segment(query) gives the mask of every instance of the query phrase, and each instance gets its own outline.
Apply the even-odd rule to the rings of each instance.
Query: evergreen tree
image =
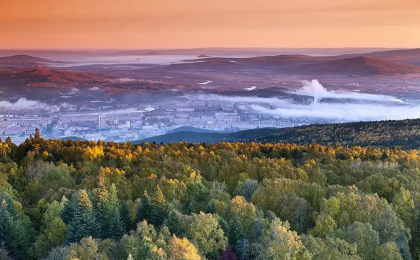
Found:
[[[61,213],[61,218],[66,225],[68,225],[71,221],[74,215],[74,213],[77,207],[78,201],[77,199],[72,198],[71,200],[66,203],[65,204],[63,209]]]
[[[75,210],[72,221],[68,224],[68,235],[66,239],[66,243],[79,242],[82,238],[87,237],[91,235],[91,233],[95,231],[95,221],[94,217],[92,213],[92,204],[85,190],[79,191],[78,203]]]
[[[229,234],[229,226],[227,222],[221,217],[220,217],[218,222],[222,229],[226,237],[227,236],[228,238]]]
[[[206,208],[205,213],[214,213],[214,208],[212,203],[208,203],[207,207]]]
[[[161,226],[167,217],[168,213],[166,208],[165,201],[163,194],[159,186],[157,186],[155,197],[153,198],[150,209],[150,218],[149,216],[148,222],[156,227],[157,227]]]
[[[12,227],[13,223],[12,217],[8,211],[7,208],[7,204],[5,199],[3,199],[0,206],[0,244],[3,247],[7,248],[11,242],[12,241],[13,233],[13,229]]]
[[[192,201],[190,201],[187,208],[187,214],[190,215],[196,212],[196,207],[194,202]]]
[[[109,237],[108,231],[112,220],[112,214],[109,203],[108,191],[106,187],[106,179],[105,172],[102,167],[99,172],[98,179],[98,186],[95,203],[94,211],[95,221],[98,229],[95,230],[97,236],[93,237],[98,237],[103,239]]]
[[[235,246],[234,248],[234,252],[235,252],[238,259],[242,260],[249,259],[250,257],[250,244],[248,240],[246,239],[242,239],[237,241]]]
[[[133,223],[131,219],[131,216],[127,201],[122,201],[121,204],[120,209],[120,213],[121,219],[124,225],[126,233],[127,232],[129,232],[132,228],[133,230]]]
[[[148,220],[149,218],[150,211],[151,205],[151,200],[146,190],[145,190],[140,200],[140,205],[137,210],[136,217],[135,225],[136,225],[144,220]]]
[[[407,243],[408,240],[407,237],[404,232],[401,232],[398,238],[398,241],[397,246],[398,244],[399,251],[401,255],[403,260],[412,260],[412,256],[409,250]]]
[[[251,239],[254,241],[256,241],[261,237],[263,230],[263,225],[261,216],[259,216],[252,230],[252,235]]]
[[[108,233],[110,238],[112,238],[116,240],[118,240],[124,235],[125,231],[125,226],[120,216],[120,214],[118,210],[115,213],[114,217],[109,227]]]
[[[237,216],[235,215],[232,222],[231,226],[230,226],[228,238],[229,240],[229,244],[234,245],[236,245],[237,241],[242,239],[244,238],[242,225],[241,222]]]
[[[181,238],[186,236],[186,231],[184,227],[181,222],[181,220],[177,213],[174,211],[172,211],[169,215],[167,221],[167,225],[171,233],[176,235],[177,237]]]

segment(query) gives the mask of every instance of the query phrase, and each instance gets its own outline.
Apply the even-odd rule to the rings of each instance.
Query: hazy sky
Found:
[[[420,47],[420,0],[233,0],[0,0],[0,48],[179,48],[202,47]]]

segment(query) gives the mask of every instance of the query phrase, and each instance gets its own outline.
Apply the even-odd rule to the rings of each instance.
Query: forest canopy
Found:
[[[138,144],[77,141],[46,140],[37,135],[17,146],[8,139],[0,142],[0,259],[216,259],[226,260],[241,259],[346,259],[399,260],[420,259],[420,151],[383,148],[285,144],[224,142],[214,144],[181,142],[162,145],[151,143]]]

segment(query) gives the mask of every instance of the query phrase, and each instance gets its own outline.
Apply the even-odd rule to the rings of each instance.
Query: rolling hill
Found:
[[[269,128],[248,130],[232,133],[202,133],[187,131],[175,132],[138,141],[136,143],[144,141],[151,142],[173,143],[182,140],[185,142],[200,142],[213,143],[225,141],[245,141],[249,142],[252,141],[265,143],[270,142],[274,142],[304,144],[341,145],[358,146],[392,147],[396,146],[406,149],[420,149],[420,119],[414,119],[412,120],[378,121],[372,122],[360,122],[337,124],[327,124],[313,125],[291,128],[285,128],[279,129]]]
[[[391,76],[396,75],[420,74],[420,67],[417,66],[400,63],[363,56],[359,56],[357,57],[347,58],[304,65],[296,68],[308,74],[335,74],[358,75],[366,76],[383,75]]]
[[[32,56],[26,55],[12,55],[14,56],[10,56],[0,57],[0,67],[14,67],[18,66],[23,67],[29,67],[44,63],[61,63],[59,62]]]

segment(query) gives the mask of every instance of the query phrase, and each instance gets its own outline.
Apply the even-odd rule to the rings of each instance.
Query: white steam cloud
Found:
[[[337,119],[345,121],[361,121],[384,120],[395,120],[420,118],[420,106],[394,106],[378,105],[356,104],[348,103],[342,104],[338,104],[318,104],[315,106],[290,105],[289,107],[285,107],[269,109],[259,105],[250,105],[250,108],[259,113],[264,114],[274,115],[287,118],[310,118],[333,119]]]
[[[0,109],[15,110],[33,109],[37,109],[46,107],[47,105],[44,103],[38,101],[28,100],[25,98],[20,98],[19,100],[14,103],[7,101],[0,101]]]
[[[314,97],[314,103],[318,103],[322,98],[347,99],[358,100],[381,101],[385,101],[405,103],[403,101],[394,97],[389,96],[385,95],[377,95],[365,93],[338,92],[333,91],[329,91],[324,87],[320,84],[318,80],[313,80],[311,81],[302,81],[303,87],[293,92],[289,92],[287,93],[302,95],[310,96]]]
[[[298,95],[310,96],[314,97],[314,103],[307,105],[296,103],[288,99],[252,97],[208,95],[201,95],[194,97],[196,99],[210,101],[221,101],[245,103],[251,109],[260,114],[265,114],[287,118],[313,118],[348,121],[394,120],[420,118],[420,105],[415,105],[406,103],[400,99],[391,96],[362,93],[342,92],[329,91],[325,88],[316,80],[303,82],[303,87],[295,91],[287,93]],[[319,102],[324,98],[329,98],[337,100],[326,103]]]

